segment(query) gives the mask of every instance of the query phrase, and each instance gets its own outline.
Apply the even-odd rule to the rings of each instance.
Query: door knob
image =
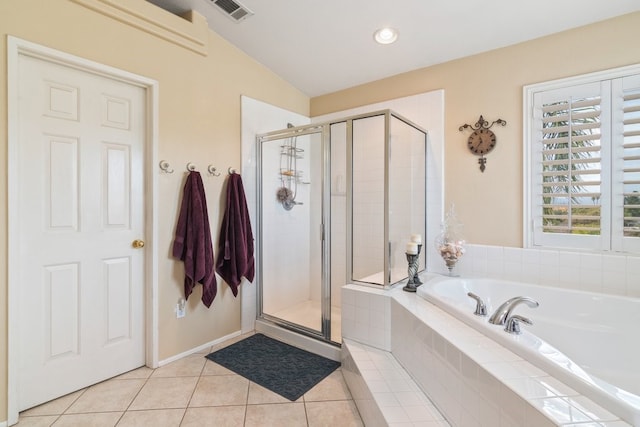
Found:
[[[143,240],[137,239],[132,242],[132,247],[135,248],[143,248],[145,244],[145,243]]]

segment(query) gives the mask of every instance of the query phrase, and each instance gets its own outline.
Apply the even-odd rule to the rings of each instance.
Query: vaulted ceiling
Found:
[[[309,96],[314,97],[397,74],[502,47],[640,10],[640,0],[547,0],[525,1],[503,0],[285,0],[147,0],[173,13],[180,14],[192,9],[205,16],[211,29]],[[239,21],[232,19],[216,5],[216,1],[233,5],[234,1],[254,14]],[[394,44],[381,45],[374,42],[373,35],[375,30],[387,26],[394,28],[400,33]]]

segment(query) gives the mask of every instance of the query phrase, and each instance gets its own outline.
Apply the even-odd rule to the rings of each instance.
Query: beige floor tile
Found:
[[[247,400],[249,381],[241,376],[235,375],[231,376],[204,376],[199,379],[196,389],[190,402],[188,407],[220,406],[229,405],[245,405]]]
[[[156,369],[151,376],[152,378],[165,377],[199,376],[202,372],[206,359],[200,355],[194,356],[187,356]]]
[[[242,427],[244,424],[246,406],[220,406],[217,407],[187,408],[181,427]]]
[[[133,379],[129,380],[111,379],[90,387],[70,406],[66,413],[110,412],[111,411],[125,411],[129,405],[143,386],[146,380],[142,379]]]
[[[198,377],[182,377],[178,378],[150,378],[139,393],[129,408],[131,410],[159,409],[182,408],[186,408],[198,381]]]
[[[333,372],[310,390],[304,395],[304,402],[319,401],[348,400],[352,399],[351,395],[342,374],[341,370],[337,370]]]
[[[340,401],[309,402],[305,403],[309,423],[309,427],[333,427],[337,426],[344,427],[357,427],[364,426],[354,402],[350,400],[343,400]]]
[[[105,413],[73,414],[63,415],[52,425],[55,427],[112,427],[116,425],[123,413],[121,412],[107,412]]]
[[[134,426],[175,427],[264,427],[275,426],[280,427],[363,426],[362,422],[339,368],[294,403],[287,399],[234,373],[218,364],[205,359],[205,351],[186,357],[156,370],[144,366],[107,381],[20,413],[19,427],[69,426],[78,427],[108,426],[129,427]],[[235,338],[233,342],[243,339],[251,334]],[[218,348],[231,344],[227,342]]]
[[[141,367],[115,377],[117,379],[144,379],[149,378],[154,371],[153,369],[145,366]]]
[[[166,410],[154,410],[132,411],[127,411],[123,416],[117,426],[120,427],[146,427],[150,426],[157,427],[179,427],[185,411],[184,409],[168,409]]]
[[[59,415],[64,413],[71,405],[86,389],[83,389],[76,392],[72,393],[51,401],[24,411],[20,413],[20,417],[27,416],[54,415]]]
[[[206,376],[213,375],[237,375],[232,371],[216,363],[206,359],[205,367],[204,368],[202,374]]]
[[[58,419],[58,415],[46,416],[34,416],[24,417],[20,415],[18,424],[16,425],[19,427],[49,427]]]
[[[246,414],[245,427],[307,427],[307,422],[304,403],[283,403],[281,404],[248,405]]]
[[[283,403],[290,403],[290,400],[270,390],[255,383],[250,382],[249,387],[249,393],[247,403],[250,404],[260,404]],[[295,401],[298,402],[303,402],[302,397]]]

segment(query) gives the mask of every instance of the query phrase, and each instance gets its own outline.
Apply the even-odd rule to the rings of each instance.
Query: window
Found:
[[[524,87],[525,163],[525,241],[528,247],[547,247],[629,252],[640,252],[640,65]]]

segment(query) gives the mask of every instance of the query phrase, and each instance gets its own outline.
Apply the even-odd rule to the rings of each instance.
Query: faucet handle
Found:
[[[533,325],[533,322],[529,319],[525,317],[518,315],[513,315],[507,319],[506,324],[504,330],[509,333],[514,334],[521,334],[520,325],[520,321],[528,325]]]
[[[468,292],[467,295],[476,301],[476,307],[474,313],[475,315],[480,316],[485,316],[487,315],[487,311],[486,306],[482,299],[477,295],[471,292]]]

